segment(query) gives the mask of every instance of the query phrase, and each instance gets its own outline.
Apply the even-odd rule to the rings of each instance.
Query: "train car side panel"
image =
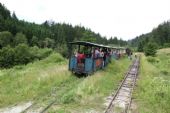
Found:
[[[91,58],[86,58],[85,61],[85,72],[90,73],[94,72],[93,71],[93,59]]]
[[[70,59],[69,66],[69,70],[73,70],[72,71],[76,69],[77,67],[77,58],[75,57],[71,57]]]

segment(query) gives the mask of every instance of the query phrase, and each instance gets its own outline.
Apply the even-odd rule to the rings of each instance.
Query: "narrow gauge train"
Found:
[[[69,42],[70,45],[69,50],[69,70],[73,72],[73,73],[82,74],[87,74],[85,75],[91,74],[97,70],[101,69],[107,66],[107,64],[111,61],[111,57],[112,58],[118,59],[121,55],[121,51],[119,50],[123,50],[122,48],[106,46],[94,43],[82,41],[76,41],[74,42]]]

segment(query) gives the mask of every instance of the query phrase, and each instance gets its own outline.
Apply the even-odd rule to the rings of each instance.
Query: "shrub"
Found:
[[[169,48],[170,47],[170,43],[164,43],[163,47],[165,48]]]
[[[31,56],[28,45],[24,44],[19,44],[19,45],[15,47],[15,63],[18,64],[26,64],[31,61]]]
[[[9,46],[5,47],[0,50],[0,67],[5,67],[6,68],[10,67],[14,65],[14,59],[15,53],[14,49]]]
[[[50,55],[53,51],[53,50],[49,48],[45,48],[43,49],[39,49],[37,52],[37,57],[40,59],[44,58]]]
[[[144,52],[146,56],[155,56],[155,55],[157,51],[156,52],[157,46],[157,45],[158,44],[149,42],[145,47]]]
[[[38,60],[36,59],[40,60],[47,57],[48,56],[53,52],[53,50],[48,48],[42,49],[38,48],[37,46],[31,47],[30,47],[26,44],[20,44],[14,48],[9,47],[11,46],[3,47],[0,51],[0,67],[7,68],[11,67],[15,65],[22,64],[26,64],[33,61]],[[56,58],[56,57],[52,59],[55,60],[52,62],[58,61],[56,62],[63,60],[63,58],[62,57],[58,57]]]
[[[13,36],[10,32],[6,31],[2,31],[4,32],[0,32],[0,48],[6,47],[7,45],[11,45],[11,41],[13,37]]]
[[[25,35],[21,33],[17,33],[13,41],[13,45],[16,46],[20,44],[27,44],[27,39]]]
[[[147,61],[151,63],[159,63],[159,59],[149,56],[148,58],[147,56]]]

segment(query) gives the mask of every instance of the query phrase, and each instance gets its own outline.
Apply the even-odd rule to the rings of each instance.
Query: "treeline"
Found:
[[[41,48],[49,47],[54,49],[54,48],[60,52],[61,49],[67,49],[68,45],[66,44],[71,41],[81,40],[86,41],[95,42],[101,44],[109,44],[110,42],[106,37],[102,37],[99,33],[96,33],[92,31],[91,30],[81,26],[74,26],[74,27],[71,25],[63,23],[64,24],[58,23],[53,22],[55,21],[46,21],[40,25],[39,24],[31,23],[27,22],[23,20],[18,20],[18,19],[14,12],[11,16],[11,14],[10,11],[3,5],[0,2],[0,32],[3,31],[8,31],[15,35],[18,33],[23,33],[26,37],[28,41],[28,45],[30,46],[34,46],[35,45]],[[119,40],[116,42],[117,44],[126,45],[123,41],[124,40]]]
[[[26,64],[30,62],[32,62],[36,60],[40,60],[48,56],[53,52],[52,49],[47,48],[45,49],[41,49],[36,46],[32,47],[27,46],[29,45],[24,44],[20,44],[15,47],[13,49],[12,47],[8,45],[9,46],[3,47],[0,51],[0,67],[3,68],[1,67],[5,68],[9,68],[15,65],[22,64]]]
[[[148,46],[151,46],[153,48],[163,48],[170,47],[170,22],[168,21],[166,22],[165,22],[161,24],[156,28],[154,28],[150,33],[139,35],[141,36],[138,36],[134,39],[129,41],[129,43],[130,43],[132,47],[137,47],[137,51],[142,52],[146,50],[144,49],[148,47],[149,48]]]
[[[117,39],[117,37],[111,38],[109,40],[105,37],[103,37],[98,33],[96,33],[82,26],[73,26],[69,24],[62,23],[56,23],[53,21],[46,21],[42,24],[38,24],[27,22],[23,20],[19,20],[15,14],[15,12],[11,13],[5,6],[0,3],[0,67],[10,67],[19,64],[27,64],[27,63],[35,60],[36,59],[41,59],[47,56],[52,50],[60,53],[65,57],[69,56],[68,55],[68,49],[69,47],[68,42],[75,41],[88,41],[106,45],[109,44],[113,44],[123,46],[127,44],[125,41]],[[52,48],[50,49],[43,49],[45,48]]]

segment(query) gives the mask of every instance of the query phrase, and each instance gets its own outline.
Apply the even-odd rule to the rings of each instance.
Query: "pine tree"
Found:
[[[153,43],[149,42],[146,46],[144,50],[144,52],[146,56],[155,56],[157,51],[156,52],[157,48],[157,44],[155,43]]]
[[[143,46],[142,42],[140,42],[137,49],[138,52],[143,52]]]

